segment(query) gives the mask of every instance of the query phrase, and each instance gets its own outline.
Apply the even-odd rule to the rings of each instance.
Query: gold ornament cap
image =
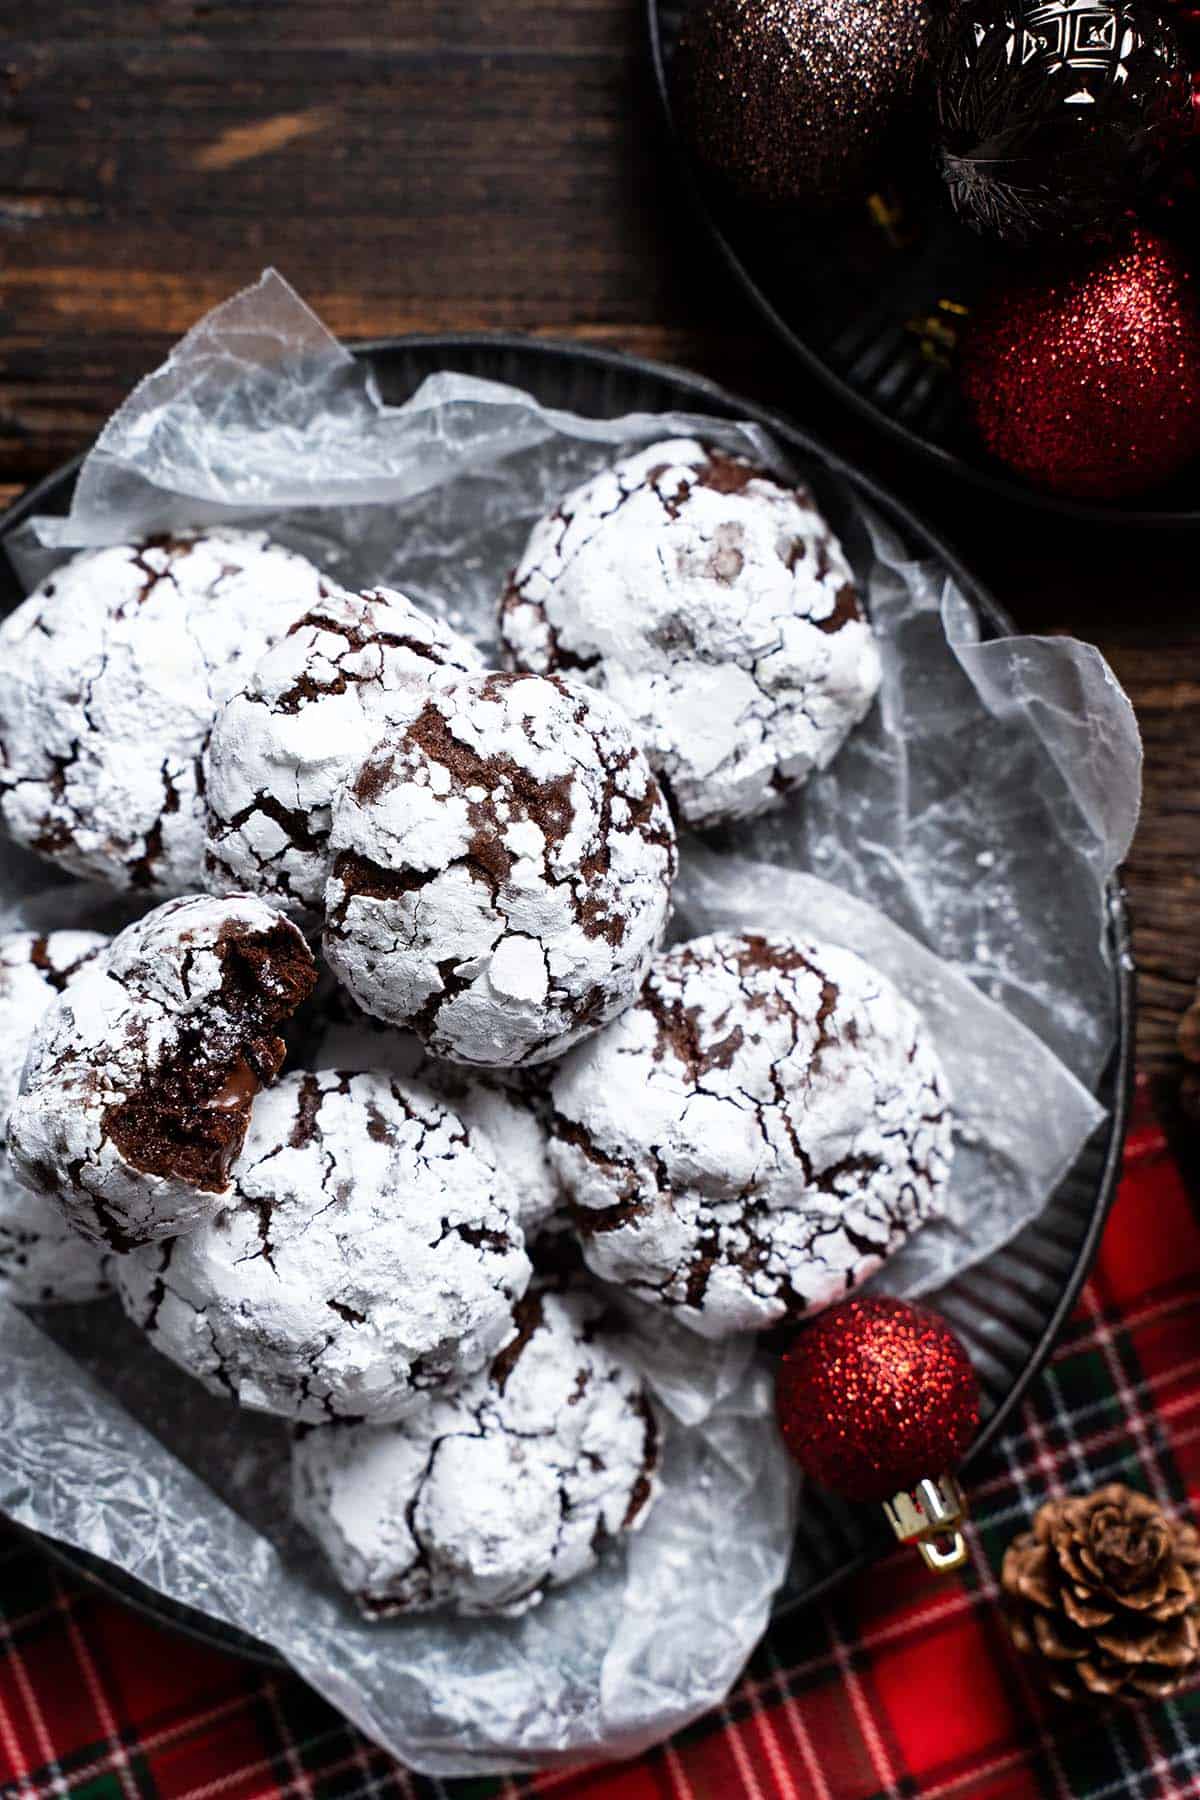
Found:
[[[961,1528],[967,1516],[966,1500],[954,1476],[946,1472],[935,1479],[923,1478],[913,1489],[901,1491],[884,1503],[884,1511],[897,1538],[904,1543],[914,1543],[927,1567],[936,1573],[947,1573],[962,1567],[968,1559],[968,1547]]]

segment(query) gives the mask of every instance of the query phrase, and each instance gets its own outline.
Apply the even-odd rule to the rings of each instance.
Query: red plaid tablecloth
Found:
[[[895,1552],[824,1605],[774,1627],[725,1707],[637,1764],[517,1781],[429,1782],[411,1775],[365,1741],[298,1680],[263,1672],[160,1629],[60,1572],[24,1540],[0,1535],[0,1794],[11,1796],[75,1795],[90,1800],[252,1800],[279,1795],[309,1798],[555,1795],[555,1800],[910,1800],[1003,1800],[1044,1795],[1059,1800],[1173,1800],[1200,1793],[1200,1685],[1173,1702],[1111,1712],[1066,1709],[1043,1698],[1008,1645],[996,1606],[995,1572],[1004,1548],[1042,1498],[1116,1478],[1144,1488],[1175,1510],[1200,1497],[1200,1223],[1142,1098],[1130,1138],[1123,1184],[1092,1279],[1042,1381],[990,1464],[973,1482],[973,1564],[961,1577],[934,1579],[911,1553]]]

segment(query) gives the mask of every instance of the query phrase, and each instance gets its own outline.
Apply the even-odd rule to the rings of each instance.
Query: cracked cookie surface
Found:
[[[481,659],[469,641],[395,591],[379,589],[355,595],[329,586],[314,606],[261,658],[242,691],[229,700],[216,720],[205,756],[207,822],[206,879],[212,891],[245,890],[259,893],[303,921],[320,917],[328,868],[328,838],[333,803],[348,775],[361,763],[385,729],[398,729],[418,711],[429,682],[445,670],[461,673],[480,669]]]
[[[116,1278],[127,1313],[166,1355],[209,1387],[251,1408],[309,1422],[340,1418],[392,1421],[486,1365],[513,1333],[513,1309],[531,1274],[511,1192],[486,1143],[430,1092],[381,1073],[326,1072],[293,1072],[257,1100],[228,1206],[190,1235],[122,1257]]]
[[[680,818],[698,828],[760,813],[829,762],[870,707],[881,681],[878,651],[843,550],[805,488],[786,488],[749,464],[687,439],[653,444],[581,485],[535,526],[501,603],[501,632],[515,666],[541,673],[567,672],[605,692],[627,712]]]
[[[451,1398],[438,1399],[411,1420],[390,1428],[332,1426],[303,1434],[292,1447],[295,1514],[324,1548],[341,1582],[369,1618],[446,1608],[464,1614],[518,1614],[592,1567],[606,1544],[645,1523],[657,1492],[659,1424],[640,1376],[605,1330],[603,1300],[579,1287],[562,1293],[536,1284],[518,1307],[518,1333],[492,1364]]]
[[[564,1206],[564,1194],[549,1155],[548,1098],[543,1069],[473,1070],[432,1059],[414,1033],[390,1026],[362,1012],[342,989],[331,982],[315,999],[315,1029],[302,1059],[312,1070],[380,1071],[423,1084],[445,1099],[469,1127],[485,1134],[516,1198],[518,1218],[528,1247]]]
[[[45,1012],[31,1043],[22,1092],[9,1115],[9,1155],[18,1179],[37,1195],[54,1196],[72,1227],[94,1241],[117,1251],[189,1229],[221,1208],[258,1088],[276,1078],[286,1049],[278,1031],[316,984],[315,963],[293,922],[253,896],[219,899],[203,896],[166,902],[116,936],[105,956],[82,969]]]
[[[303,558],[269,542],[263,533],[216,530],[83,553],[54,573],[0,625],[0,813],[14,838],[75,874],[156,896],[197,890],[203,886],[203,816],[200,756],[215,715],[266,648],[319,597],[320,573]]]
[[[331,838],[334,858],[326,893],[325,951],[331,967],[361,1007],[388,1023],[413,1028],[437,1057],[480,1066],[531,1064],[554,1057],[601,1026],[634,999],[664,929],[676,859],[673,829],[665,803],[625,720],[609,702],[559,678],[492,674],[457,679],[432,693],[408,728],[377,745],[337,801]]]
[[[0,1296],[28,1305],[88,1301],[108,1291],[104,1253],[67,1226],[56,1204],[44,1195],[33,1194],[19,1183],[9,1163],[4,1137],[9,1111],[16,1099],[33,1031],[48,1007],[107,946],[107,938],[91,931],[63,930],[43,934],[19,932],[0,935]]]
[[[662,1305],[706,1337],[762,1328],[817,1310],[864,1281],[927,1220],[940,1214],[952,1151],[949,1089],[921,1017],[888,980],[848,950],[784,937],[716,935],[678,946],[657,959],[637,1005],[599,1037],[571,1054],[552,1079],[552,1156],[570,1195],[586,1261],[596,1274]]]
[[[173,895],[203,888],[203,812],[201,752],[217,712],[269,645],[319,596],[321,575],[304,558],[268,541],[261,531],[209,531],[88,552],[63,565],[0,625],[0,812],[14,838],[75,874],[151,895]]]

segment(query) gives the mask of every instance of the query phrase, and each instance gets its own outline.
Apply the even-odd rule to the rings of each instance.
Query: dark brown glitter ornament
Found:
[[[674,71],[675,98],[682,124],[700,160],[746,196],[771,205],[829,206],[864,181],[888,124],[910,94],[927,51],[932,12],[927,0],[698,0],[683,22]]]

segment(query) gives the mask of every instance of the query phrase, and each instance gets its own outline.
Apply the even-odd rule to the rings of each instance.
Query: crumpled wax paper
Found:
[[[124,1410],[120,1401],[14,1307],[0,1305],[0,1351],[6,1378],[0,1393],[0,1500],[18,1522],[86,1547],[178,1599],[284,1647],[292,1665],[366,1733],[421,1772],[444,1775],[498,1772],[637,1753],[709,1707],[735,1679],[764,1626],[791,1547],[795,1485],[774,1433],[764,1427],[771,1408],[770,1374],[757,1366],[715,1405],[702,1429],[689,1430],[667,1418],[663,1490],[642,1532],[581,1581],[550,1595],[523,1619],[461,1622],[437,1616],[386,1624],[365,1624],[297,1533],[278,1547]],[[253,1492],[260,1513],[285,1466],[287,1435],[279,1421],[248,1419],[234,1484]],[[161,1413],[173,1402],[197,1414],[181,1431],[229,1459],[223,1438],[228,1409],[165,1366]],[[94,1309],[120,1332],[123,1321],[106,1303]],[[54,1422],[38,1430],[32,1413]]]
[[[286,1426],[228,1409],[152,1352],[112,1302],[27,1316],[0,1305],[0,1506],[23,1523],[106,1558],[160,1590],[267,1640],[364,1730],[414,1767],[435,1774],[484,1773],[637,1752],[720,1699],[760,1634],[788,1560],[796,1489],[770,1419],[770,1389],[746,1339],[711,1346],[676,1324],[632,1316],[629,1340],[669,1417],[665,1491],[644,1532],[521,1621],[361,1623],[287,1513]],[[741,924],[806,930],[851,945],[894,975],[924,1007],[958,1090],[958,1151],[947,1221],[921,1234],[886,1275],[907,1293],[936,1287],[1031,1219],[1103,1116],[1091,1093],[1112,1046],[1116,994],[1105,934],[1104,884],[1127,850],[1138,808],[1141,752],[1129,704],[1096,651],[1068,640],[983,640],[972,608],[937,563],[918,563],[843,477],[806,467],[867,591],[886,671],[880,702],[835,763],[776,815],[683,846],[677,933]],[[82,470],[70,518],[37,521],[5,546],[28,585],[67,550],[205,522],[263,523],[351,586],[390,581],[494,648],[494,600],[534,518],[613,455],[658,436],[694,433],[787,472],[788,464],[758,427],[680,415],[594,420],[554,411],[510,387],[444,372],[401,407],[382,404],[373,382],[278,276],[271,274],[206,317],[110,421]],[[0,923],[62,923],[70,903],[29,858],[5,852]]]

